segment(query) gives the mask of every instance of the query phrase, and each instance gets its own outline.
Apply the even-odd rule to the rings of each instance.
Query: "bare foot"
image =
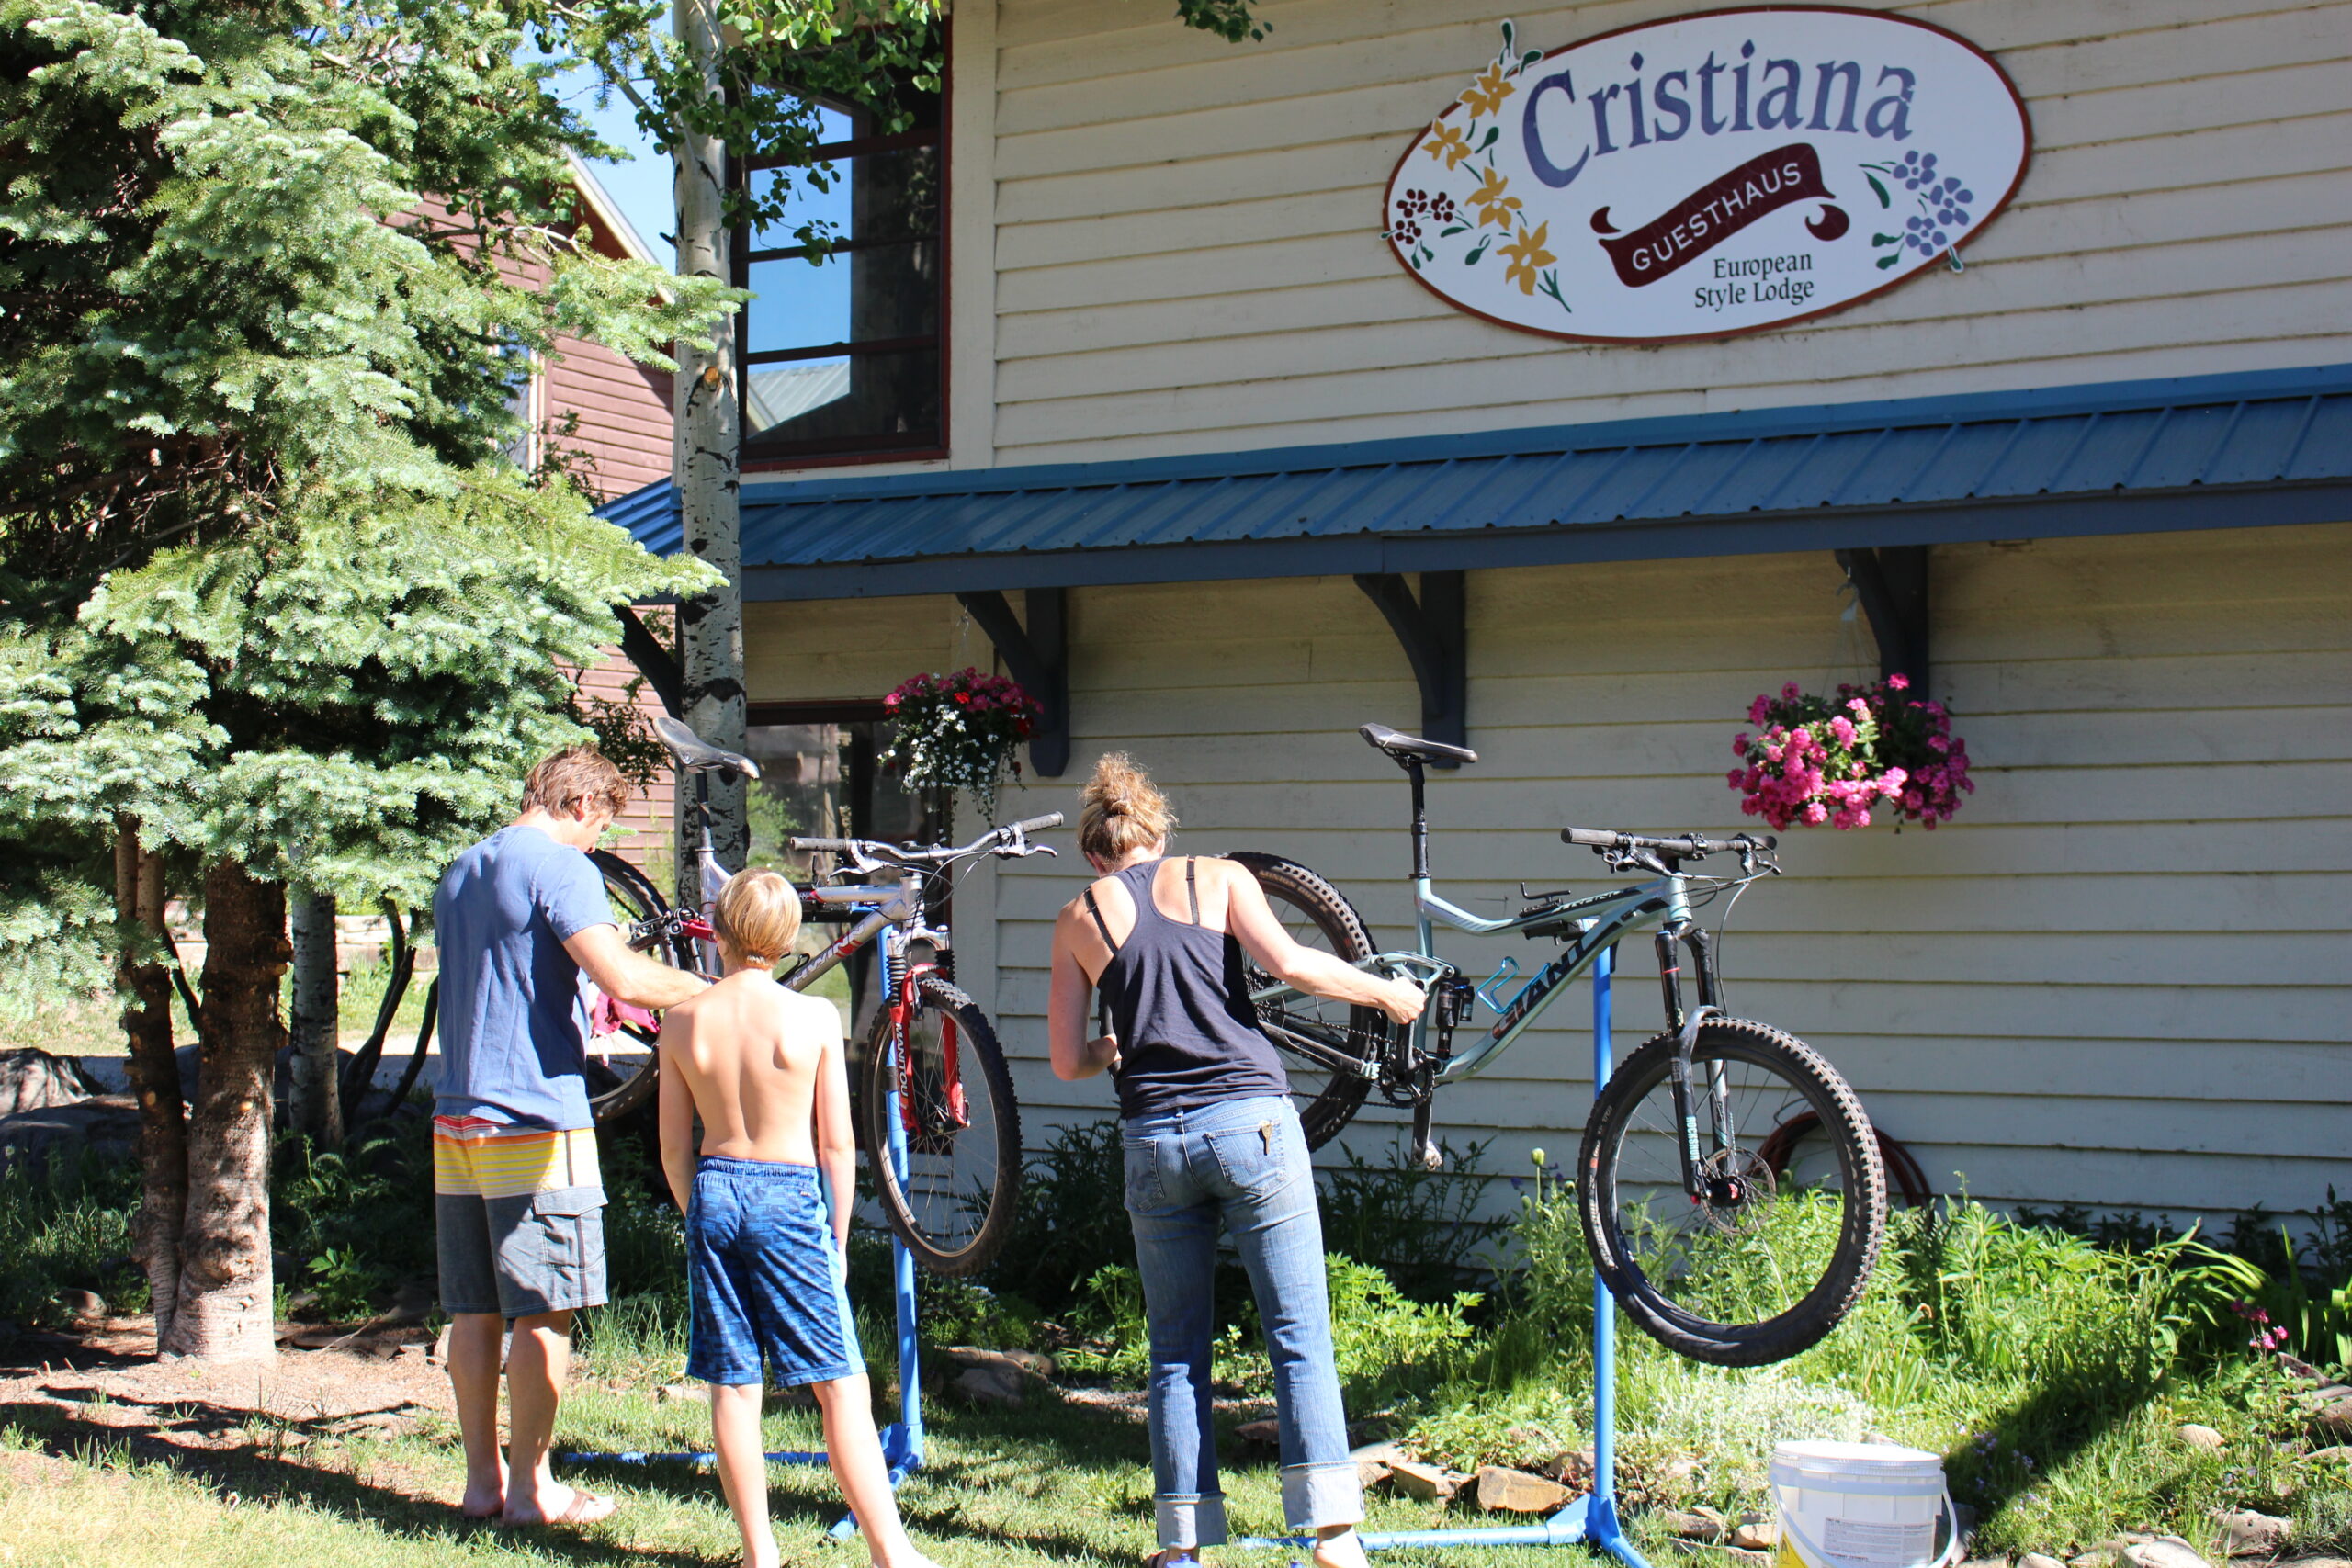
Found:
[[[499,1518],[504,1511],[505,1476],[502,1473],[494,1482],[487,1484],[469,1481],[460,1507],[461,1517],[468,1519],[487,1520]]]
[[[1360,1539],[1351,1528],[1317,1540],[1310,1554],[1317,1568],[1368,1568],[1367,1560]]]
[[[871,1559],[872,1568],[938,1568],[938,1565],[922,1554],[910,1548],[901,1553],[887,1559],[877,1555]]]
[[[615,1500],[576,1488],[559,1485],[541,1490],[536,1497],[511,1498],[500,1517],[502,1524],[512,1526],[549,1524],[578,1525],[596,1522],[611,1516],[617,1509]]]

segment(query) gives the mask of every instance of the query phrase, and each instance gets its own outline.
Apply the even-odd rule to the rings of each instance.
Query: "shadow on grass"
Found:
[[[901,1519],[909,1529],[935,1539],[991,1541],[1057,1561],[1101,1561],[1104,1543],[1048,1523],[1072,1506],[1069,1499],[1041,1498],[1034,1507],[1013,1504],[1010,1520],[979,1517],[963,1498],[1019,1498],[1027,1477],[1086,1472],[1136,1481],[1146,1495],[1113,1506],[1096,1500],[1086,1506],[1098,1516],[1124,1517],[1146,1540],[1151,1530],[1148,1441],[1145,1427],[1123,1414],[1057,1400],[1036,1400],[1016,1410],[955,1405],[934,1411],[927,1425],[925,1461],[897,1495]],[[565,1479],[620,1483],[676,1501],[721,1504],[716,1473],[683,1461],[639,1465],[598,1458],[561,1465]],[[789,1467],[816,1479],[814,1486],[770,1487],[770,1517],[780,1532],[800,1530],[820,1535],[842,1517],[844,1506],[824,1464]],[[1227,1434],[1220,1448],[1230,1456],[1247,1451]]]
[[[74,1416],[49,1403],[0,1403],[0,1426],[13,1424],[55,1458],[82,1461],[94,1450],[122,1450],[205,1485],[224,1498],[231,1493],[297,1502],[416,1540],[492,1532],[528,1544],[558,1562],[604,1565],[614,1561],[615,1546],[560,1528],[503,1529],[491,1522],[462,1519],[453,1506],[363,1481],[350,1474],[311,1467],[261,1445],[225,1450],[189,1450],[148,1435]],[[272,1425],[316,1437],[332,1435],[346,1417],[307,1422],[269,1416]],[[701,1564],[701,1553],[660,1551],[638,1545],[628,1549],[636,1559],[649,1562]]]

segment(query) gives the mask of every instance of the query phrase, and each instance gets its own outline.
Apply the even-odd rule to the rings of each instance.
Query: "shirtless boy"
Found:
[[[775,1568],[779,1554],[768,1523],[766,1467],[762,1438],[763,1354],[777,1386],[811,1385],[822,1414],[830,1465],[864,1533],[875,1568],[933,1568],[910,1542],[899,1517],[872,1416],[868,1385],[845,1292],[845,1244],[854,1190],[854,1156],[842,1030],[834,1005],[775,985],[771,968],[791,946],[800,924],[800,905],[788,881],[771,870],[745,870],[729,880],[713,907],[724,978],[663,1017],[658,1114],[665,1175],[685,1211],[692,1303],[689,1376],[709,1382],[718,1471],[744,1541],[744,1568]],[[694,1117],[704,1124],[698,1162],[691,1143]]]

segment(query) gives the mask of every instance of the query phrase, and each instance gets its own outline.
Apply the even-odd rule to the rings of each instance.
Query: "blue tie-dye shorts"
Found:
[[[834,1243],[817,1167],[704,1156],[695,1173],[685,1230],[693,1310],[688,1376],[726,1386],[761,1383],[764,1352],[770,1382],[786,1387],[853,1376],[865,1371],[848,1305],[841,1251]]]

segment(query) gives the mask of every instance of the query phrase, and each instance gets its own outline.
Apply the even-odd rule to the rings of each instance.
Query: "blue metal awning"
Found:
[[[745,597],[791,600],[1271,576],[1387,572],[2352,520],[2352,365],[1951,397],[1646,419],[1490,433],[1111,462],[773,480],[747,476],[741,494]],[[600,509],[658,553],[679,547],[675,494],[662,482]]]

